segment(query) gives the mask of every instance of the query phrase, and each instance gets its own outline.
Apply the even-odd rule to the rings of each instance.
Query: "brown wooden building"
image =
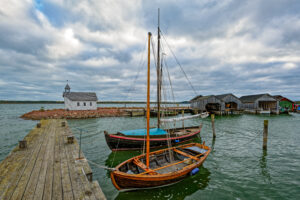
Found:
[[[267,94],[260,94],[244,96],[240,97],[240,99],[242,103],[242,107],[244,110],[245,111],[251,113],[272,113],[279,114],[279,103],[277,99],[270,95],[266,93]]]

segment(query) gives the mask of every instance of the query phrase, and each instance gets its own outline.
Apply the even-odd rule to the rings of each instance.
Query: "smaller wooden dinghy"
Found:
[[[192,173],[196,173],[198,169],[197,168],[202,165],[202,164],[210,153],[211,149],[203,143],[204,144],[194,143],[188,144],[152,152],[149,155],[149,167],[147,167],[145,154],[138,156],[132,158],[118,165],[115,169],[116,170],[111,172],[111,177],[113,185],[119,190],[130,190],[146,188],[150,188],[164,186],[176,183],[180,181]]]

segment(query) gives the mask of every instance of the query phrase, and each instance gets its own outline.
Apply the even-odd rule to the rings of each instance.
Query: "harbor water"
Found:
[[[216,133],[217,137],[213,141],[210,119],[193,119],[185,121],[185,126],[204,124],[200,136],[195,142],[204,142],[213,149],[204,164],[196,175],[188,177],[179,183],[166,187],[148,190],[142,190],[126,192],[120,192],[114,188],[109,177],[109,172],[91,164],[95,179],[97,179],[107,199],[208,199],[300,199],[300,114],[292,114],[290,115],[252,115],[218,116],[215,120]],[[145,127],[145,117],[112,117],[106,118],[75,120],[68,120],[69,125],[77,138],[79,138],[79,128],[83,130],[82,137],[82,150],[88,159],[98,164],[113,167],[131,157],[141,153],[137,151],[121,152],[111,152],[106,144],[103,131],[114,133],[118,131]],[[42,106],[46,109],[63,108],[63,104],[0,104],[0,160],[4,159],[23,137],[36,125],[37,121],[25,120],[18,118],[23,114],[32,110],[38,110]],[[263,133],[263,123],[265,119],[269,120],[269,130],[268,147],[266,151],[262,151]],[[156,119],[151,117],[151,124],[155,125]],[[181,122],[176,125],[181,127]]]

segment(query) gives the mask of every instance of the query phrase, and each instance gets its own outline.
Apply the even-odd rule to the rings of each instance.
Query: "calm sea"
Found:
[[[211,153],[201,168],[199,173],[189,177],[177,184],[168,187],[150,190],[143,190],[131,192],[119,192],[113,187],[107,171],[91,165],[94,173],[94,178],[98,180],[107,199],[207,199],[300,199],[300,114],[274,116],[262,115],[245,115],[217,117],[215,122],[217,138],[212,140],[211,124],[209,119],[195,119],[186,121],[184,125],[197,125],[203,122],[203,127],[200,139],[213,148]],[[120,130],[139,128],[145,127],[145,117],[137,117],[131,118],[121,117],[119,118],[106,118],[79,120],[67,120],[77,139],[79,135],[78,128],[83,129],[82,142],[82,148],[86,158],[98,164],[112,167],[140,152],[124,152],[112,153],[106,145],[103,133],[104,129],[113,133]],[[23,137],[36,125],[37,121],[19,119],[19,116],[34,109],[40,109],[42,105],[45,109],[62,108],[63,104],[0,104],[0,160],[4,159]],[[263,119],[269,119],[269,138],[267,151],[262,150]],[[155,118],[150,121],[155,126]]]

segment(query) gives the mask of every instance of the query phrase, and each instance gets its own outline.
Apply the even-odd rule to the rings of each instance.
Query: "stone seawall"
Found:
[[[97,108],[97,110],[75,110],[69,111],[64,109],[42,110],[36,110],[26,113],[25,114],[21,116],[21,118],[26,119],[36,120],[47,119],[84,119],[89,118],[110,117],[114,117],[127,116],[129,115],[128,110],[133,109],[138,109],[136,108],[127,108],[129,107],[123,108],[113,107],[109,107],[107,108]]]

